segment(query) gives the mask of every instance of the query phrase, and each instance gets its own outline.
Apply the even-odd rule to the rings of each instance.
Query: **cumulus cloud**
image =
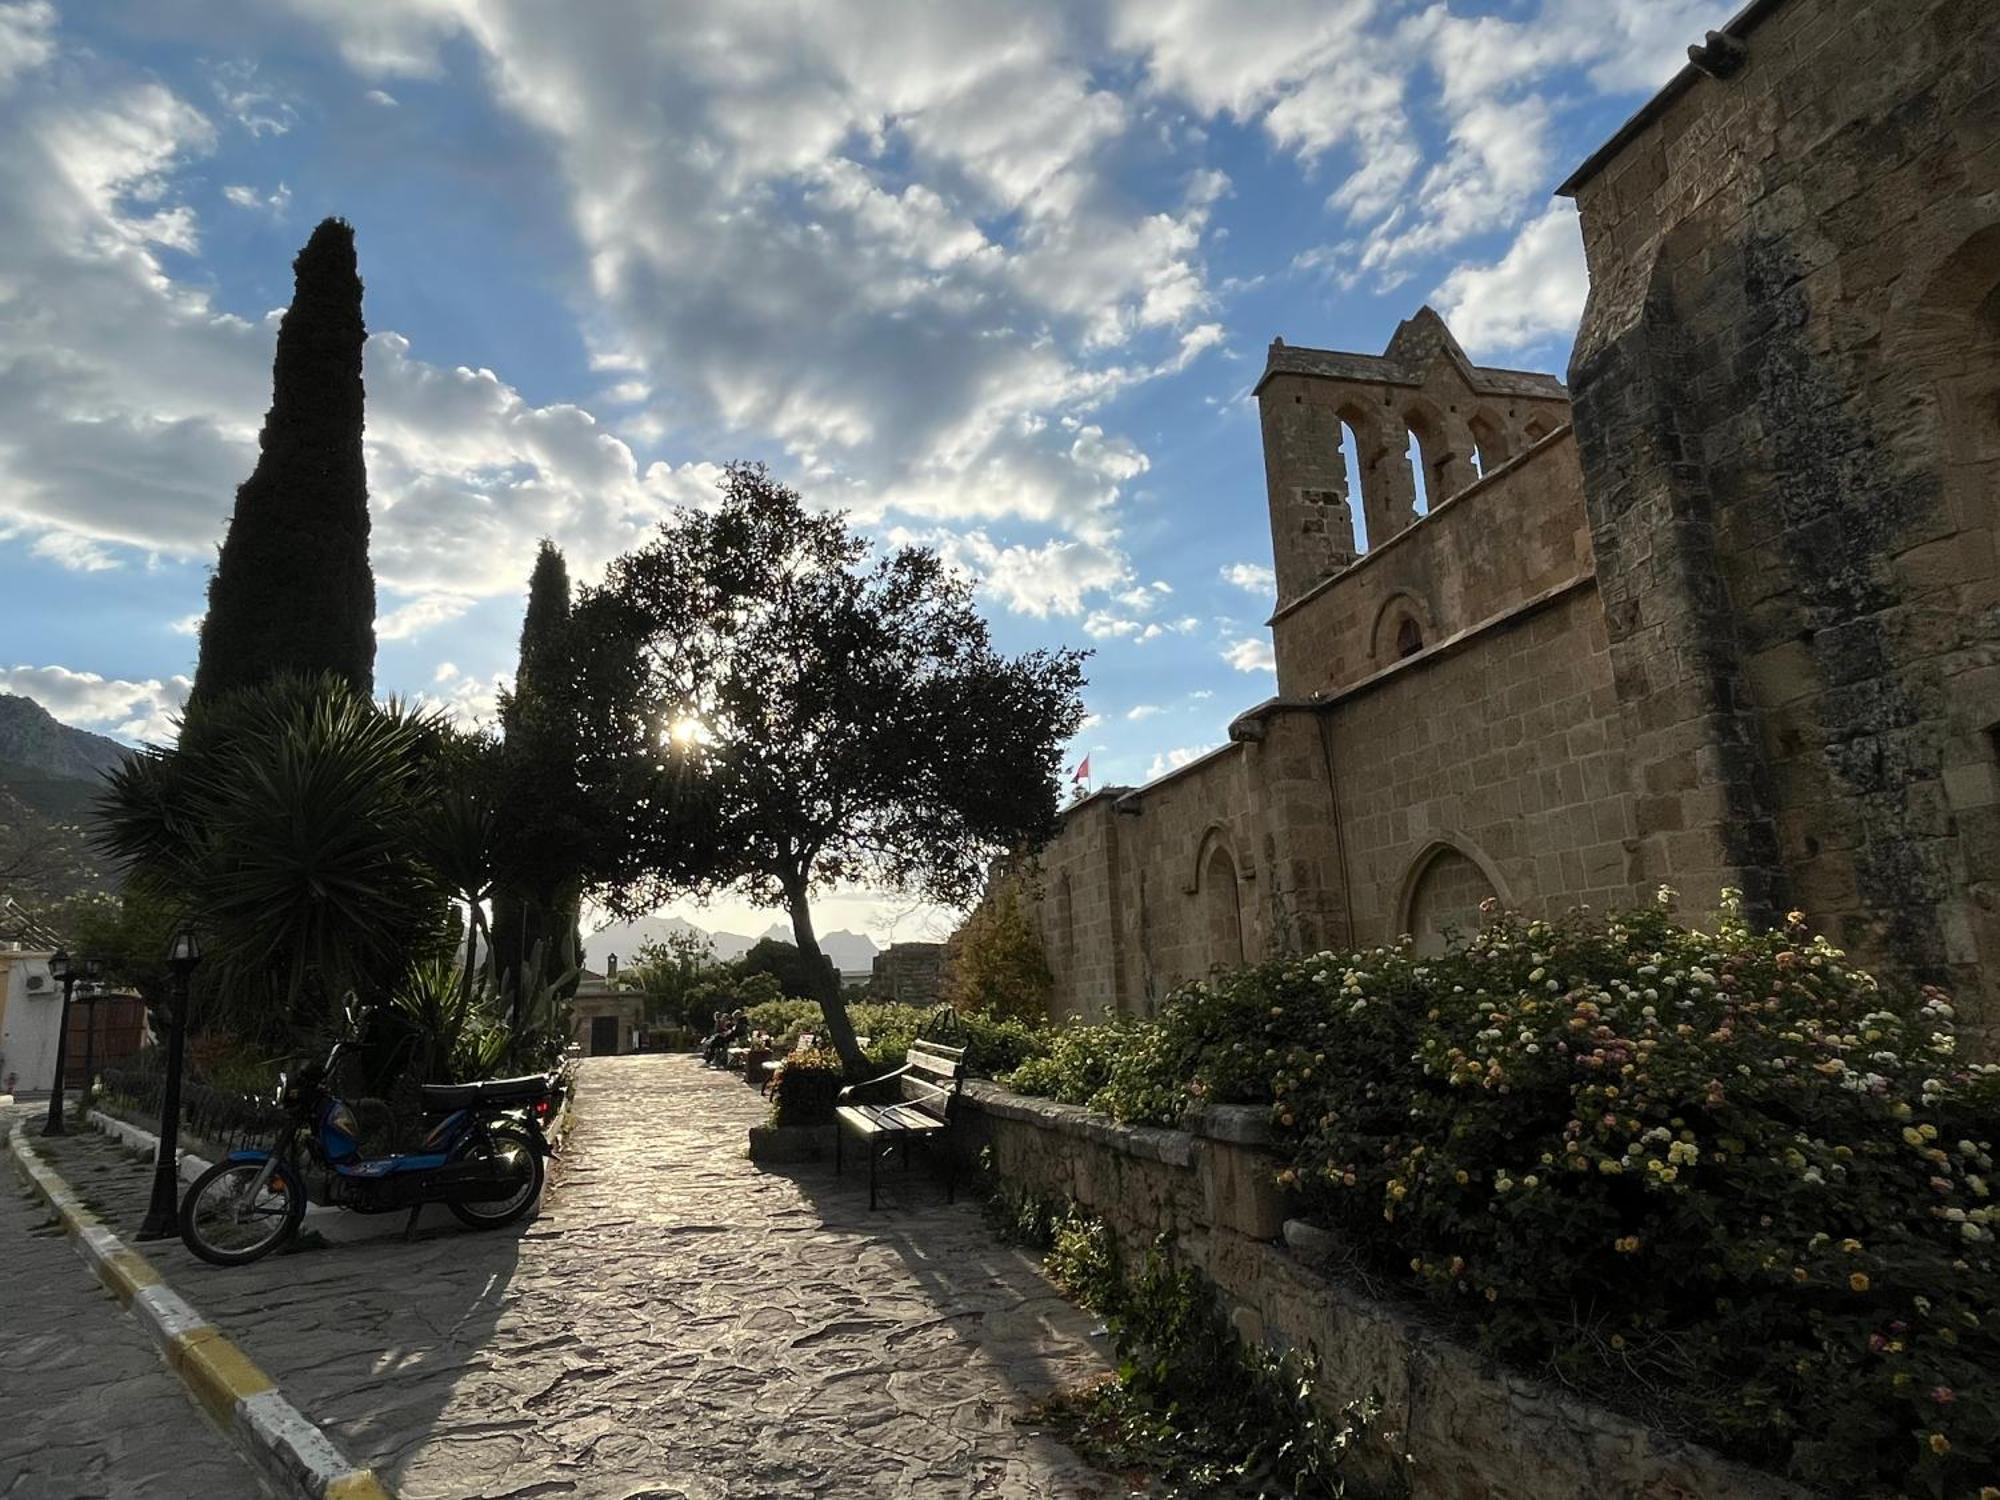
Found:
[[[270,194],[260,194],[255,188],[240,184],[226,185],[223,189],[223,197],[233,205],[249,211],[266,213],[275,218],[282,218],[290,204],[291,192],[282,181]]]
[[[1160,705],[1150,704],[1139,704],[1128,710],[1125,715],[1126,720],[1137,722],[1160,714],[1166,711]]]
[[[53,665],[40,667],[23,665],[0,669],[0,691],[32,698],[62,722],[106,732],[129,741],[163,743],[174,738],[173,716],[183,707],[192,681],[183,675],[167,679],[121,680]]]
[[[1207,754],[1216,747],[1211,745],[1169,748],[1156,753],[1146,772],[1146,779],[1150,781],[1182,767]]]
[[[1227,564],[1220,570],[1222,579],[1229,584],[1256,595],[1269,595],[1275,592],[1276,582],[1274,569],[1268,565],[1246,562]]]
[[[1554,110],[1541,88],[1559,70],[1580,73],[1600,90],[1629,93],[1657,86],[1683,64],[1686,42],[1725,19],[1736,0],[1525,0],[1502,15],[1468,16],[1438,4],[1415,8],[1367,0],[1316,4],[1301,0],[1123,0],[1113,8],[1112,42],[1141,56],[1150,85],[1206,113],[1259,123],[1274,143],[1309,166],[1341,173],[1327,203],[1349,232],[1298,258],[1301,267],[1326,269],[1348,286],[1364,278],[1380,290],[1397,284],[1417,264],[1483,233],[1515,226],[1535,209],[1552,176]],[[1433,159],[1428,140],[1442,132],[1445,149]]]
[[[440,662],[433,673],[431,688],[413,695],[412,701],[417,707],[442,713],[458,728],[468,730],[482,728],[490,729],[497,723],[499,694],[511,688],[511,678],[504,676],[482,679],[466,674],[452,662]]]
[[[1570,338],[1579,323],[1589,285],[1577,212],[1571,202],[1560,200],[1523,227],[1501,259],[1489,265],[1463,265],[1454,270],[1433,294],[1440,311],[1469,352],[1480,357],[1521,349],[1550,337]]]
[[[464,596],[433,594],[421,596],[378,616],[375,623],[376,639],[389,641],[407,639],[460,617],[471,607],[473,600]]]
[[[600,341],[624,368],[619,393],[648,403],[634,422],[684,423],[779,443],[807,485],[872,519],[893,511],[953,524],[1027,520],[1101,549],[1114,542],[1122,488],[1147,471],[1148,455],[1095,413],[1112,395],[1179,370],[1221,339],[1202,253],[1210,212],[1228,185],[1221,173],[1194,173],[1172,204],[1138,202],[1113,179],[1117,150],[1134,125],[1130,102],[1098,83],[1095,30],[1059,4],[1010,11],[1006,46],[994,46],[990,12],[946,4],[893,15],[864,0],[777,14],[722,2],[682,8],[670,33],[609,8],[557,15],[532,4],[388,6],[296,1],[373,81],[437,70],[454,40],[478,49],[499,102],[548,140],[602,316]],[[1068,592],[1012,587],[1001,567],[991,587],[1008,607],[1069,610]]]
[[[161,83],[77,66],[95,89],[67,88],[48,76],[25,76],[0,103],[0,126],[11,143],[0,168],[0,386],[0,529],[27,537],[35,554],[75,569],[101,569],[138,555],[190,559],[210,557],[227,523],[235,489],[255,465],[257,428],[269,403],[274,319],[255,324],[216,309],[205,291],[172,278],[160,250],[199,248],[199,219],[178,191],[186,175],[215,147],[216,123]],[[534,405],[492,371],[442,368],[422,360],[405,337],[381,331],[365,347],[374,570],[384,590],[413,600],[383,620],[388,639],[437,623],[475,599],[518,593],[540,535],[562,539],[579,574],[640,539],[677,503],[708,499],[718,472],[705,464],[639,466],[630,447],[573,404]],[[244,191],[264,211],[273,199]]]
[[[1232,667],[1241,672],[1275,672],[1275,654],[1270,641],[1264,637],[1243,637],[1232,642],[1222,651],[1223,659]]]

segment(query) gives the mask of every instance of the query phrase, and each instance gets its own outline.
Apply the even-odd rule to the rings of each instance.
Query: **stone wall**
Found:
[[[1331,1237],[1286,1216],[1262,1109],[1215,1107],[1194,1117],[1190,1132],[1125,1126],[1080,1108],[1017,1096],[986,1082],[967,1083],[956,1144],[968,1166],[986,1158],[1002,1182],[1040,1197],[1072,1200],[1112,1225],[1127,1256],[1137,1256],[1163,1236],[1177,1259],[1203,1269],[1221,1294],[1239,1337],[1280,1350],[1311,1351],[1322,1363],[1317,1394],[1330,1414],[1371,1393],[1383,1401],[1383,1445],[1407,1452],[1411,1500],[1805,1500],[1795,1487],[1494,1366],[1427,1327],[1408,1311],[1372,1299],[1322,1269]],[[1382,1464],[1387,1456],[1377,1447],[1360,1462]]]
[[[2000,789],[1993,729],[2000,721],[2000,568],[1996,568],[1994,494],[2000,490],[2000,59],[1991,0],[1786,0],[1756,5],[1566,185],[1580,210],[1592,287],[1570,374],[1598,566],[1638,800],[1641,882],[1671,881],[1699,901],[1723,884],[1745,888],[1757,916],[1797,905],[1863,961],[1888,973],[1950,984],[1991,1051],[2000,1013]]]
[[[1041,851],[1027,890],[1053,974],[1052,1010],[1058,1015],[1149,1014],[1174,987],[1218,967],[1237,967],[1276,952],[1317,949],[1345,939],[1338,856],[1322,733],[1312,713],[1283,707],[1247,715],[1232,731],[1232,743],[1140,790],[1111,788],[1067,810],[1060,833]]]
[[[1431,645],[1592,570],[1590,539],[1573,436],[1566,424],[1388,540],[1377,544],[1349,567],[1277,612],[1272,622],[1280,694],[1301,697],[1345,688],[1400,660],[1402,621],[1412,620],[1422,645]]]
[[[1438,929],[1417,930],[1428,882],[1451,877],[1454,855],[1476,866],[1504,905],[1550,915],[1582,901],[1600,909],[1644,898],[1627,845],[1634,827],[1602,613],[1587,577],[1542,603],[1514,611],[1459,649],[1409,661],[1385,680],[1334,701],[1327,713],[1356,934],[1367,944],[1407,931],[1434,940]]]
[[[1113,789],[1071,809],[1028,888],[1055,978],[1051,1009],[1058,1015],[1149,1014],[1178,983],[1280,953],[1390,941],[1405,930],[1434,947],[1447,927],[1469,930],[1483,894],[1532,913],[1555,913],[1582,902],[1601,909],[1648,898],[1633,864],[1634,817],[1602,612],[1587,571],[1327,698],[1273,700],[1239,717],[1227,747],[1139,790]]]

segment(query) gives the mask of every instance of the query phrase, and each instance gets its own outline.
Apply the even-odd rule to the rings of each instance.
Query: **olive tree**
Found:
[[[684,511],[644,546],[612,563],[601,588],[586,591],[576,613],[580,772],[607,816],[600,893],[615,910],[640,913],[676,895],[733,893],[783,910],[813,975],[831,1039],[850,1070],[864,1064],[833,968],[818,947],[812,897],[837,883],[858,883],[959,907],[977,898],[991,858],[1047,836],[1057,816],[1060,754],[1081,723],[1082,652],[1037,650],[1011,659],[995,651],[967,581],[922,547],[874,551],[841,514],[816,511],[757,464],[729,467],[719,507]]]

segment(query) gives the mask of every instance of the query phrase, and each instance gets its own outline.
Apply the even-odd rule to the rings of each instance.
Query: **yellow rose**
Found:
[[[1850,1275],[1848,1282],[1852,1291],[1859,1293],[1867,1291],[1870,1285],[1869,1277],[1865,1273],[1855,1272]]]

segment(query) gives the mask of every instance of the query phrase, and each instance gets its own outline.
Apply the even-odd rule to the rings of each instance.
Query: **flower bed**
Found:
[[[1287,1160],[1280,1179],[1375,1272],[1441,1304],[1490,1352],[1676,1431],[1843,1494],[1978,1494],[2000,1467],[1999,1281],[1990,1175],[2000,1109],[2000,1070],[1957,1061],[1948,1001],[1935,990],[1892,994],[1799,926],[1757,933],[1731,915],[1711,934],[1678,927],[1664,908],[1601,921],[1529,922],[1503,915],[1442,958],[1401,947],[1278,961],[1184,989],[1152,1023],[1070,1030],[1008,1082],[1140,1122],[1173,1124],[1192,1103],[1263,1103]]]

